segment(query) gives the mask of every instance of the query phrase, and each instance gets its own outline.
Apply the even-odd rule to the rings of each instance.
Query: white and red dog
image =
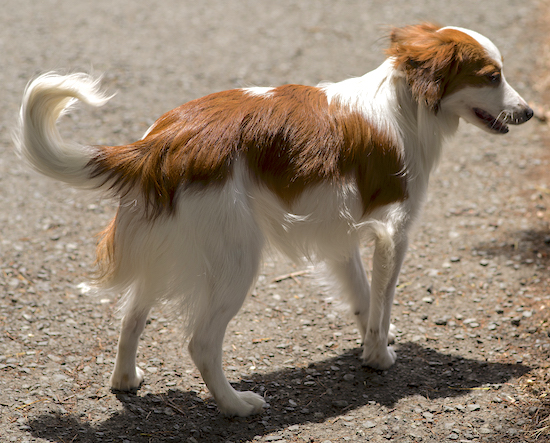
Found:
[[[223,414],[245,416],[261,411],[265,399],[252,392],[236,392],[227,381],[222,370],[222,344],[227,324],[240,308],[257,275],[264,246],[268,242],[294,259],[308,257],[325,262],[347,297],[364,342],[363,362],[375,368],[389,368],[397,357],[388,343],[394,339],[389,322],[394,290],[407,247],[409,231],[425,197],[431,171],[438,161],[444,140],[456,131],[460,117],[490,133],[505,134],[509,124],[520,124],[530,119],[534,112],[503,77],[501,53],[487,38],[470,30],[426,24],[393,29],[385,63],[365,76],[315,87],[296,85],[228,90],[196,99],[163,115],[138,142],[122,146],[79,146],[64,143],[56,128],[56,121],[76,99],[97,107],[109,100],[99,92],[98,82],[84,74],[61,75],[45,74],[32,81],[25,90],[16,140],[19,154],[41,173],[81,188],[103,189],[119,199],[118,213],[103,233],[97,252],[104,287],[125,293],[125,310],[111,387],[118,390],[136,389],[143,381],[143,371],[136,366],[136,349],[150,309],[158,301],[177,302],[185,319],[191,355]],[[370,286],[360,256],[358,243],[362,235],[374,240],[374,261]]]

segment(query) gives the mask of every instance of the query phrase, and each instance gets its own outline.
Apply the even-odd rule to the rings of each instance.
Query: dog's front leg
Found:
[[[387,369],[395,362],[396,356],[395,351],[387,344],[396,338],[390,324],[391,310],[396,284],[406,251],[408,242],[405,234],[391,235],[389,232],[378,236],[375,242],[375,248],[373,266],[372,289],[368,325],[364,339],[363,361],[365,365],[378,369]]]
[[[369,319],[371,291],[366,272],[363,265],[358,244],[352,252],[345,260],[327,260],[327,264],[332,274],[340,286],[350,305],[351,311],[356,320],[359,332],[363,341],[365,340]],[[391,323],[388,335],[388,344],[392,344],[395,339],[395,326]]]
[[[356,320],[361,337],[364,340],[368,325],[370,302],[370,287],[367,276],[362,261],[358,244],[356,245],[352,253],[343,260],[327,260],[326,262],[329,269],[349,302],[352,313]]]

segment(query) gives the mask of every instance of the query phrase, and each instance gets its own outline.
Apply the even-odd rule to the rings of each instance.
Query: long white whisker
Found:
[[[510,116],[509,112],[507,111],[501,111],[497,116],[492,126],[493,127],[498,123],[505,123],[509,120]]]

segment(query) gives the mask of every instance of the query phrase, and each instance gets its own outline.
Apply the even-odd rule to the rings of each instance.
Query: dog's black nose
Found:
[[[526,117],[525,121],[529,120],[530,119],[534,116],[534,112],[533,109],[529,108],[526,111]]]
[[[510,123],[518,125],[523,123],[529,120],[534,116],[534,112],[533,109],[528,106],[526,106],[522,111],[516,112],[513,114]]]

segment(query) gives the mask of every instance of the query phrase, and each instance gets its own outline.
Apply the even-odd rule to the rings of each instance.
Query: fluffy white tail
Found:
[[[15,134],[14,139],[18,153],[24,159],[35,169],[45,175],[77,187],[92,188],[100,184],[91,178],[86,166],[94,154],[94,149],[64,142],[57,129],[56,122],[60,116],[66,113],[72,104],[79,100],[96,107],[104,105],[110,98],[99,91],[99,81],[85,74],[58,75],[53,73],[47,73],[38,77],[28,85],[25,91],[20,112],[19,124]]]

